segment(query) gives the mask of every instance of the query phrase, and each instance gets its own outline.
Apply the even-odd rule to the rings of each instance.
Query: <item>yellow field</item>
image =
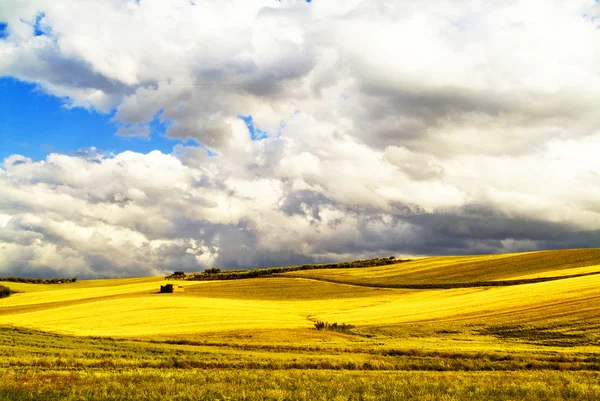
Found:
[[[299,271],[260,278],[225,281],[168,281],[184,287],[183,293],[159,294],[162,277],[81,281],[63,284],[39,284],[1,283],[19,292],[0,300],[0,399],[145,399],[241,399],[248,400],[271,399],[472,399],[513,400],[571,399],[594,400],[600,397],[597,372],[600,368],[600,275],[566,276],[600,271],[600,251],[595,249],[458,257],[433,257],[382,267]],[[388,284],[470,283],[474,281],[529,279],[544,277],[559,277],[551,281],[515,285],[442,289],[399,289],[375,287]],[[340,331],[315,330],[317,320],[354,326]]]
[[[383,285],[406,284],[441,284],[464,283],[480,281],[509,280],[528,278],[556,276],[562,276],[579,273],[600,272],[600,249],[573,249],[566,250],[494,255],[462,256],[450,256],[423,258],[399,264],[368,268],[358,268],[338,270],[313,270],[299,271],[287,274],[291,276],[318,279],[327,279],[352,284],[379,284]]]
[[[508,325],[527,330],[530,342],[537,342],[536,333],[552,339],[580,339],[570,346],[594,347],[600,338],[600,314],[598,308],[600,297],[600,275],[561,279],[549,282],[500,287],[417,290],[376,288],[319,281],[324,278],[353,283],[399,283],[409,280],[414,283],[483,280],[551,276],[597,271],[600,250],[569,250],[519,254],[459,257],[433,257],[390,266],[356,269],[311,270],[273,277],[230,281],[186,281],[172,282],[185,286],[184,293],[158,294],[158,288],[165,281],[159,277],[135,279],[94,280],[54,285],[1,283],[21,292],[0,300],[0,326],[15,326],[73,335],[142,338],[180,338],[238,335],[266,331],[280,333],[279,342],[307,335],[317,320],[356,325],[353,334],[329,336],[337,341],[372,343],[376,339],[386,344],[425,344],[443,341],[457,348],[497,345],[503,343],[489,334],[497,331],[505,337],[512,334],[501,331]],[[439,334],[447,332],[455,334],[451,336]]]

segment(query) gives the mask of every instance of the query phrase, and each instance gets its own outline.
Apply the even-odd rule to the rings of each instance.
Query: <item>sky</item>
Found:
[[[159,275],[178,270],[193,272],[214,266],[225,269],[328,262],[373,257],[497,253],[600,246],[600,4],[592,0],[425,0],[420,2],[393,0],[194,0],[3,0],[0,4],[0,276],[96,278]]]

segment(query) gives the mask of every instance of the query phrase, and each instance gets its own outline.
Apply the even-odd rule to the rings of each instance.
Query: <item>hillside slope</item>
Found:
[[[447,344],[470,349],[481,347],[503,348],[514,338],[544,345],[595,347],[600,340],[600,315],[597,310],[600,299],[600,275],[559,279],[548,282],[498,287],[421,290],[370,288],[369,283],[400,283],[410,280],[417,283],[504,279],[520,276],[557,275],[568,273],[599,270],[600,251],[593,249],[542,252],[521,254],[462,257],[436,257],[383,267],[302,271],[306,277],[291,277],[287,275],[234,281],[173,281],[186,287],[184,293],[158,294],[161,278],[97,280],[58,285],[17,284],[12,287],[21,292],[0,300],[0,326],[12,326],[73,335],[163,339],[216,338],[267,338],[276,342],[296,341],[299,337],[322,341],[334,337],[317,334],[313,327],[316,321],[339,322],[357,326],[345,337],[335,337],[335,341],[368,343],[373,336],[383,344],[394,343],[439,346],[440,337]],[[341,283],[317,281],[324,279],[336,280]],[[450,338],[442,333],[455,333]]]
[[[536,278],[600,272],[600,249],[572,249],[510,254],[466,256],[446,256],[422,258],[396,265],[376,267],[365,269],[322,270],[299,271],[285,274],[289,276],[328,280],[341,283],[364,285],[447,284],[523,279],[532,279]]]

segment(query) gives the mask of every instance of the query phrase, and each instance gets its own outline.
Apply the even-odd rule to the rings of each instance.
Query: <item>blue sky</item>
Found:
[[[62,99],[43,93],[35,84],[23,82],[13,78],[0,78],[0,161],[13,154],[19,154],[37,160],[43,159],[50,153],[65,153],[70,154],[83,149],[94,147],[108,153],[118,153],[127,150],[143,153],[158,150],[164,153],[170,153],[174,145],[184,143],[180,140],[168,138],[165,134],[168,125],[155,119],[151,124],[151,135],[147,138],[116,136],[118,126],[112,119],[114,111],[109,114],[100,113],[94,110],[64,107]],[[246,125],[252,140],[261,140],[268,136],[267,132],[257,128],[251,115],[239,115]],[[195,142],[188,140],[184,145],[195,146]]]
[[[154,122],[150,138],[127,138],[116,136],[117,125],[111,122],[112,115],[79,108],[70,109],[63,106],[61,99],[44,94],[32,84],[26,83],[10,78],[0,78],[0,151],[0,160],[14,154],[20,154],[35,160],[44,159],[48,153],[72,153],[78,150],[93,147],[109,152],[117,153],[127,150],[146,153],[156,149],[169,154],[174,145],[182,142],[164,137],[164,126]]]
[[[8,36],[7,27],[8,26],[6,23],[2,22],[0,22],[0,39],[4,38]]]

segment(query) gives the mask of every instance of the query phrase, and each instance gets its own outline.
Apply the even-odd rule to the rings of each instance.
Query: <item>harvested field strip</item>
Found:
[[[213,281],[207,282],[203,285],[186,288],[185,296],[197,296],[219,298],[257,300],[292,301],[301,301],[372,297],[387,294],[397,294],[402,293],[396,290],[372,288],[368,286],[362,287],[351,284],[328,282],[324,280],[315,280],[303,277],[298,278],[275,276],[276,277],[255,278],[243,280],[225,281]]]
[[[307,347],[290,346],[273,347],[254,345],[195,343],[133,341],[124,339],[78,337],[49,334],[32,330],[0,328],[0,369],[25,370],[73,369],[100,370],[106,369],[173,368],[305,369],[384,370],[438,370],[442,371],[551,369],[589,371],[600,369],[600,358],[599,354],[581,353],[507,352],[503,351],[489,352],[476,351],[460,352],[449,350],[431,350],[385,347],[339,347],[335,348],[315,346]]]

